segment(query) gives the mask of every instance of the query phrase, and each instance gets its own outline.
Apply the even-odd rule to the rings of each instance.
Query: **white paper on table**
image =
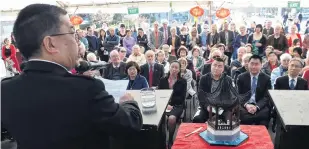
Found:
[[[128,83],[129,83],[129,80],[111,80],[105,79],[101,77],[96,77],[96,79],[98,79],[102,81],[104,83],[106,91],[111,95],[114,97],[116,103],[120,103],[119,102],[120,97],[124,95],[126,91]]]

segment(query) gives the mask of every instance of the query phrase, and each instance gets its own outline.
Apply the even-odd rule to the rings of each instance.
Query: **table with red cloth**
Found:
[[[210,145],[204,140],[199,136],[199,133],[207,129],[207,125],[203,123],[182,123],[179,128],[178,131],[176,138],[172,147],[172,149],[274,149],[274,146],[271,139],[269,134],[265,126],[259,125],[241,125],[240,127],[242,132],[246,133],[246,134],[250,137],[238,146],[212,146]],[[185,135],[201,127],[203,127],[204,128],[197,133],[190,135],[192,136],[185,137]]]

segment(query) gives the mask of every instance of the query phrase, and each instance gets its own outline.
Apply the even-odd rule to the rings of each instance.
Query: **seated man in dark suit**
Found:
[[[268,91],[271,87],[270,77],[262,72],[260,71],[262,67],[262,59],[259,55],[254,55],[249,58],[248,72],[243,73],[238,76],[237,83],[237,87],[239,94],[243,94],[243,95],[247,94],[249,99],[245,99],[245,101],[241,103],[240,112],[240,119],[242,124],[251,124],[264,125],[268,128],[269,118],[269,113],[270,107]]]
[[[279,90],[308,90],[308,85],[306,80],[298,76],[301,70],[303,65],[301,60],[297,58],[294,58],[289,61],[288,70],[288,75],[282,76],[276,79],[274,86],[274,89]],[[275,132],[276,120],[277,115],[276,111],[273,111],[272,117],[273,115],[273,120],[272,131]]]
[[[210,64],[211,66],[211,72],[206,74],[201,77],[199,84],[199,89],[207,93],[214,93],[215,91],[219,91],[219,92],[223,91],[222,87],[232,87],[232,79],[224,73],[224,60],[221,58],[215,58],[212,64]],[[208,120],[209,116],[209,111],[210,113],[211,107],[205,102],[207,101],[203,98],[204,97],[199,95],[199,101],[200,109],[195,115],[193,119],[194,124],[195,123],[204,123]]]
[[[306,80],[298,76],[302,68],[302,63],[301,59],[295,58],[294,58],[290,60],[288,68],[288,75],[277,78],[275,82],[274,88],[280,90],[308,90],[308,85]]]
[[[110,54],[110,57],[111,63],[110,63],[105,66],[107,67],[103,69],[103,78],[113,80],[121,80],[127,77],[126,72],[125,74],[126,63],[120,61],[120,59],[119,54],[117,50],[113,50]]]
[[[164,69],[163,65],[159,64],[155,62],[155,55],[154,51],[150,50],[148,50],[145,54],[147,62],[147,63],[141,66],[141,72],[140,74],[146,78],[148,82],[150,88],[151,87],[155,87],[159,85],[160,81],[160,80],[164,75]]]

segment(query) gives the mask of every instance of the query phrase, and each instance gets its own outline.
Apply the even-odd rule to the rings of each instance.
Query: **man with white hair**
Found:
[[[110,52],[110,63],[106,65],[106,66],[103,70],[103,78],[113,80],[119,80],[123,79],[127,76],[125,72],[126,63],[122,62],[121,62],[118,51],[116,50],[114,50]]]
[[[164,19],[163,21],[162,19],[162,28],[161,26],[159,30],[162,32],[163,32],[164,38],[164,42],[166,45],[168,37],[171,36],[170,28],[172,27],[168,26],[168,20]]]
[[[146,78],[148,82],[149,86],[150,87],[154,87],[159,85],[160,81],[164,74],[164,66],[155,62],[155,55],[154,51],[150,50],[148,50],[145,54],[147,62],[147,63],[141,66],[141,72],[140,74]]]
[[[165,41],[163,31],[162,33],[159,29],[159,24],[156,20],[156,22],[154,22],[154,31],[151,32],[149,37],[148,46],[149,46],[151,50],[160,49],[163,45],[164,43],[165,45]]]
[[[92,62],[97,62],[98,61],[96,55],[94,53],[90,52],[91,53],[88,53],[86,57],[87,61]]]
[[[287,51],[289,47],[288,44],[288,42],[286,36],[282,35],[281,32],[282,26],[279,24],[278,23],[275,27],[274,32],[274,34],[270,36],[269,37],[267,41],[267,46],[272,46],[274,49],[274,53],[278,56],[279,56],[284,53],[286,53],[286,49]]]

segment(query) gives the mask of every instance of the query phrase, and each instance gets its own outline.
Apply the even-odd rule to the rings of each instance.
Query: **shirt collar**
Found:
[[[258,77],[260,73],[259,73],[256,75],[255,76],[250,73],[251,80],[253,77],[257,77],[255,78],[258,79]]]
[[[63,68],[70,73],[71,73],[67,68],[62,65],[58,63],[47,60],[39,59],[31,59],[27,61],[39,61],[51,63],[55,64],[62,67]]]
[[[294,79],[295,83],[297,80],[298,76],[294,78],[293,78],[289,75],[288,78],[289,76],[289,81],[292,81],[290,80]]]
[[[113,67],[113,68],[117,68],[120,67],[120,63],[117,65],[116,65],[112,63]]]

